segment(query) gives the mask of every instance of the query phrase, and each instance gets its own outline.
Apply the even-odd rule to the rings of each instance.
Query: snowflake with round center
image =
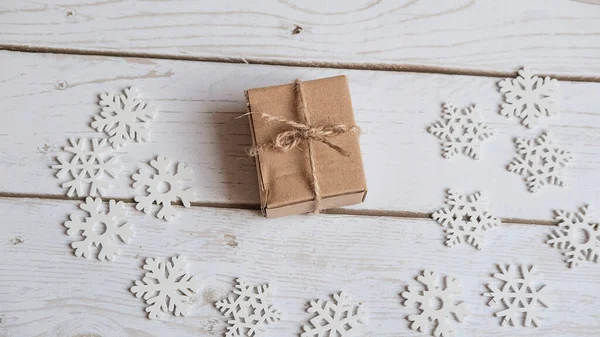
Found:
[[[59,179],[68,173],[72,179],[62,184],[62,188],[69,188],[66,196],[71,197],[75,195],[80,197],[88,195],[95,196],[104,189],[110,187],[109,183],[102,178],[106,175],[115,177],[120,168],[115,157],[108,157],[107,154],[112,150],[106,144],[106,140],[90,139],[69,139],[71,146],[65,146],[64,151],[72,155],[67,159],[57,156],[58,165],[53,165],[52,168],[60,170],[55,174]],[[89,192],[84,191],[89,184]],[[91,150],[89,145],[91,142]]]
[[[556,91],[558,87],[558,81],[549,77],[541,78],[534,75],[533,71],[527,68],[523,68],[516,79],[505,79],[499,82],[500,92],[504,94],[506,102],[502,104],[500,114],[507,117],[514,116],[522,119],[522,124],[529,128],[531,128],[537,124],[540,117],[545,115],[550,116],[557,114],[559,111],[559,106],[554,97]]]
[[[265,325],[280,320],[282,315],[271,303],[270,299],[272,291],[268,284],[256,287],[252,287],[246,282],[237,278],[235,289],[232,295],[221,301],[216,302],[216,307],[222,312],[224,316],[229,317],[226,337],[232,337],[253,336],[258,337],[262,336],[265,329]]]
[[[567,151],[559,149],[553,146],[550,137],[547,133],[542,133],[539,137],[532,139],[517,138],[515,141],[519,157],[515,158],[508,166],[508,170],[521,175],[525,178],[529,191],[533,193],[538,191],[543,186],[547,184],[552,184],[560,186],[566,185],[563,179],[564,173],[564,168],[572,159],[571,154]]]
[[[425,270],[417,279],[423,286],[422,288],[408,286],[408,291],[402,293],[402,297],[405,298],[404,305],[408,307],[416,305],[421,310],[421,314],[408,316],[408,320],[412,322],[410,329],[423,332],[424,326],[429,322],[434,322],[436,326],[432,333],[433,336],[439,337],[454,335],[454,330],[448,321],[453,316],[458,322],[462,322],[468,314],[467,306],[464,302],[457,303],[452,300],[452,296],[463,293],[459,282],[455,279],[450,277],[444,277],[444,286],[437,284],[438,275],[433,272]]]
[[[316,301],[311,301],[307,312],[312,313],[316,313],[316,316],[309,321],[312,326],[304,325],[301,337],[309,337],[314,336],[318,337],[325,336],[332,336],[349,337],[360,336],[362,327],[368,321],[367,313],[361,304],[357,305],[352,305],[350,296],[341,291],[339,294],[333,294],[334,301],[323,301],[320,299]]]
[[[117,149],[132,140],[139,142],[148,141],[149,131],[147,127],[147,122],[153,118],[156,111],[154,107],[145,103],[140,100],[141,95],[136,88],[132,87],[124,90],[124,94],[120,95],[115,95],[112,93],[101,94],[99,103],[102,108],[99,116],[95,116],[90,126],[100,132],[106,132],[109,136],[109,141],[113,148]]]
[[[591,222],[588,206],[584,206],[577,212],[568,212],[561,210],[556,211],[555,219],[559,220],[558,229],[554,230],[547,242],[550,246],[563,250],[563,253],[566,258],[566,262],[570,268],[579,266],[580,262],[587,261],[598,262],[598,258],[600,254],[600,224]]]
[[[474,159],[479,159],[479,153],[482,142],[493,135],[493,132],[484,124],[480,120],[479,114],[475,113],[475,105],[471,106],[465,109],[460,109],[451,104],[445,103],[443,107],[442,119],[438,121],[429,127],[428,131],[434,135],[442,141],[442,154],[444,158],[450,158],[454,155],[462,152],[470,157]]]
[[[100,247],[97,258],[100,260],[107,259],[111,261],[114,259],[114,255],[119,253],[119,249],[115,243],[117,236],[123,243],[128,243],[128,241],[133,234],[132,226],[119,219],[127,214],[123,202],[109,201],[108,212],[101,211],[102,201],[99,197],[95,199],[87,197],[84,203],[80,204],[80,208],[90,214],[88,217],[82,218],[77,215],[71,215],[70,220],[65,222],[64,225],[67,229],[67,235],[73,235],[82,232],[83,240],[71,243],[71,245],[75,250],[75,255],[79,257],[89,257],[91,245]]]
[[[487,204],[485,199],[479,192],[471,195],[465,195],[455,190],[448,190],[447,197],[446,207],[432,214],[432,218],[445,228],[446,238],[446,246],[451,247],[462,242],[463,240],[478,249],[481,249],[487,229],[494,227],[501,223],[500,219],[496,218],[489,214]]]
[[[140,169],[138,173],[132,176],[134,181],[133,188],[146,187],[147,196],[135,196],[135,201],[137,202],[136,209],[142,210],[147,214],[150,210],[153,203],[162,206],[156,216],[170,222],[178,213],[172,203],[180,199],[185,207],[190,207],[190,203],[196,194],[192,188],[183,188],[183,180],[190,180],[193,176],[191,168],[182,163],[178,163],[175,171],[173,172],[171,161],[159,155],[156,159],[151,161],[150,165],[156,169],[157,174],[147,170]]]
[[[156,259],[150,258],[146,259],[143,269],[147,271],[141,281],[137,280],[130,290],[138,298],[142,297],[149,306],[145,309],[150,319],[156,319],[161,312],[172,312],[177,316],[185,316],[189,310],[192,297],[200,286],[199,282],[185,272],[186,264],[185,257],[179,256],[171,259],[172,262],[160,262]]]
[[[513,325],[520,315],[524,313],[524,317],[523,326],[530,326],[531,322],[536,327],[538,327],[539,309],[543,307],[549,307],[546,303],[546,288],[537,284],[541,279],[541,275],[537,273],[536,267],[533,266],[529,267],[522,265],[518,266],[512,265],[503,266],[498,264],[499,273],[494,273],[494,278],[503,281],[504,283],[501,289],[491,284],[487,286],[490,292],[483,295],[491,298],[487,305],[491,306],[494,304],[503,304],[506,309],[495,313],[495,317],[502,317],[502,325],[510,324]]]

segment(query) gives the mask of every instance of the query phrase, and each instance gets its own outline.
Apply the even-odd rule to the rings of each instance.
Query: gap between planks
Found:
[[[342,215],[350,215],[380,217],[391,217],[411,219],[431,219],[431,213],[407,211],[392,211],[361,209],[335,208],[321,211],[321,214]],[[15,199],[38,199],[53,200],[76,201],[83,201],[86,197],[79,197],[73,198],[63,195],[41,194],[9,193],[0,192],[0,198]],[[219,208],[230,209],[260,210],[259,204],[241,204],[210,202],[191,202],[191,207]],[[551,226],[555,226],[558,222],[550,220],[538,220],[514,218],[500,218],[503,223],[531,225]],[[128,204],[132,204],[136,202],[130,198],[115,198],[107,197],[106,199],[121,201]],[[182,202],[173,202],[174,205],[182,206]]]
[[[131,58],[140,58],[168,60],[242,64],[316,68],[381,71],[420,73],[465,76],[490,77],[502,78],[515,76],[518,69],[513,72],[480,70],[463,68],[451,68],[432,66],[404,64],[378,63],[337,62],[323,61],[309,61],[287,60],[235,57],[221,57],[176,55],[156,53],[138,52],[128,52],[105,50],[91,50],[35,46],[0,44],[0,50],[17,52],[74,55]],[[575,76],[546,73],[539,73],[538,76],[543,77],[549,76],[561,81],[582,82],[600,82],[600,76]]]

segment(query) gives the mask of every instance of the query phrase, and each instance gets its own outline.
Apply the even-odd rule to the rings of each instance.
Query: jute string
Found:
[[[334,125],[314,126],[311,124],[310,117],[301,81],[296,78],[295,85],[297,110],[304,119],[304,123],[299,123],[280,116],[275,116],[265,113],[247,113],[257,115],[270,122],[277,122],[288,126],[290,129],[280,133],[270,142],[253,146],[249,150],[249,156],[256,156],[266,150],[271,150],[285,152],[294,148],[305,142],[307,143],[311,173],[311,185],[314,195],[314,213],[319,213],[321,206],[321,201],[322,197],[318,175],[316,170],[315,153],[313,146],[312,141],[317,141],[325,144],[339,153],[347,157],[350,154],[345,150],[329,141],[329,139],[343,134],[349,132],[361,132],[357,126],[348,126],[341,124]]]

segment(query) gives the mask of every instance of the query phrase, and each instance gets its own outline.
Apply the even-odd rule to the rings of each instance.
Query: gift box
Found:
[[[255,159],[258,174],[261,208],[264,215],[269,218],[321,210],[359,203],[365,200],[367,189],[359,142],[359,130],[355,123],[348,84],[346,76],[335,77],[268,87],[252,89],[245,91],[253,145],[249,152]]]

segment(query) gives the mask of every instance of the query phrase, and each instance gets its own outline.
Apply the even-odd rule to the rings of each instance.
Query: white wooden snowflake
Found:
[[[190,308],[193,297],[197,290],[200,286],[200,282],[196,280],[185,272],[187,264],[184,257],[178,256],[171,259],[172,262],[160,262],[156,259],[150,258],[146,259],[143,269],[147,271],[141,281],[137,280],[130,290],[138,298],[143,298],[149,306],[145,309],[150,319],[156,319],[161,312],[172,312],[177,316],[185,316]]]
[[[94,199],[88,196],[84,203],[80,204],[81,209],[89,213],[88,217],[82,218],[78,215],[71,215],[69,220],[64,223],[68,235],[73,235],[80,232],[84,239],[70,244],[75,250],[75,256],[88,258],[90,255],[90,249],[92,245],[100,248],[97,257],[100,261],[106,259],[113,261],[114,255],[119,253],[118,245],[115,242],[118,237],[122,242],[127,243],[133,234],[132,226],[120,218],[126,217],[126,210],[123,202],[116,202],[110,199],[107,213],[101,210],[103,204],[100,198]]]
[[[563,250],[563,254],[566,258],[566,262],[570,268],[577,267],[581,262],[586,261],[598,262],[598,258],[600,255],[600,224],[592,222],[588,206],[584,206],[577,212],[568,212],[561,210],[556,211],[555,219],[559,220],[558,229],[553,231],[547,243],[551,246]]]
[[[174,173],[172,162],[165,157],[157,156],[156,160],[151,160],[150,165],[155,168],[157,173],[142,169],[131,177],[134,179],[133,188],[146,187],[147,196],[135,196],[135,201],[137,202],[136,209],[142,210],[147,214],[151,209],[153,203],[162,206],[156,216],[170,222],[178,213],[172,203],[180,199],[185,207],[190,207],[190,203],[196,195],[192,188],[183,188],[183,181],[193,179],[192,169],[188,166],[182,163],[178,163]]]
[[[462,152],[470,157],[474,159],[479,159],[480,148],[483,141],[493,135],[491,129],[480,121],[479,114],[475,112],[475,105],[471,106],[465,109],[460,109],[449,103],[444,103],[443,108],[442,119],[438,121],[429,127],[428,131],[434,135],[442,141],[442,154],[444,158],[450,158],[454,155]]]
[[[95,196],[100,193],[101,195],[102,190],[111,186],[104,178],[107,175],[114,178],[120,169],[115,157],[110,157],[106,155],[111,152],[111,148],[107,146],[105,138],[101,140],[95,139],[90,140],[81,138],[83,139],[69,139],[71,146],[65,146],[64,151],[71,155],[66,159],[60,156],[56,160],[61,164],[52,166],[53,169],[59,169],[56,175],[59,179],[67,174],[73,179],[62,184],[63,189],[68,187],[67,196],[71,197],[75,195],[80,197],[88,195]],[[89,190],[85,192],[86,188],[89,184]],[[91,149],[89,145],[91,142]]]
[[[334,301],[323,301],[320,299],[316,301],[311,301],[307,312],[317,314],[309,321],[311,325],[304,325],[301,337],[312,337],[331,336],[350,337],[361,336],[362,326],[367,323],[368,317],[367,313],[361,304],[356,305],[352,305],[350,296],[343,292],[337,294],[333,294]]]
[[[533,193],[538,191],[543,186],[547,184],[552,184],[560,186],[564,186],[564,168],[572,159],[571,154],[567,151],[555,147],[552,144],[550,136],[545,132],[535,139],[516,138],[515,141],[519,157],[515,158],[508,166],[508,170],[521,175],[525,178],[529,191]]]
[[[517,319],[524,314],[523,326],[529,326],[533,323],[535,327],[539,327],[540,309],[548,306],[546,302],[546,289],[544,285],[538,285],[542,278],[534,266],[528,267],[524,265],[517,266],[513,265],[502,266],[498,264],[499,273],[494,273],[494,278],[504,282],[501,289],[491,284],[487,286],[490,291],[489,293],[484,293],[484,296],[491,297],[488,306],[495,304],[502,304],[506,308],[495,313],[495,316],[502,318],[502,325],[510,324],[514,325]]]
[[[450,189],[447,193],[447,206],[439,210],[432,214],[432,218],[445,228],[446,238],[446,246],[451,247],[464,241],[481,250],[487,229],[497,226],[502,222],[499,219],[489,214],[486,200],[479,192],[471,195],[465,195],[458,191]]]
[[[438,285],[438,277],[437,273],[426,270],[416,279],[424,286],[420,288],[409,286],[407,291],[400,294],[405,298],[404,305],[408,307],[416,304],[421,313],[417,315],[412,315],[408,316],[408,320],[412,322],[410,329],[424,332],[424,326],[431,322],[436,325],[432,332],[432,335],[438,337],[450,336],[454,334],[454,330],[449,321],[452,317],[461,323],[468,314],[467,306],[464,302],[457,303],[451,298],[455,295],[462,293],[462,288],[458,280],[447,276],[444,279],[443,285]]]
[[[221,301],[216,302],[216,307],[222,312],[224,316],[229,317],[226,337],[233,337],[252,336],[259,337],[263,336],[267,323],[271,323],[280,320],[282,315],[271,303],[271,297],[272,291],[268,284],[260,286],[253,287],[241,279],[237,279],[235,289],[232,295]]]
[[[111,93],[101,94],[99,103],[102,108],[99,116],[95,116],[90,126],[100,132],[106,132],[109,136],[109,141],[113,148],[117,149],[132,140],[139,142],[147,141],[149,137],[149,131],[146,124],[154,117],[156,110],[153,106],[147,104],[140,100],[141,95],[136,88],[132,87],[124,90],[124,94],[118,95]]]
[[[535,75],[531,69],[523,68],[516,79],[505,79],[499,82],[500,92],[504,94],[506,102],[502,104],[500,114],[507,117],[514,116],[522,119],[522,124],[529,128],[533,127],[537,124],[540,117],[545,115],[550,116],[557,114],[559,111],[559,105],[554,97],[556,91],[558,87],[558,81],[549,77],[541,78]]]

